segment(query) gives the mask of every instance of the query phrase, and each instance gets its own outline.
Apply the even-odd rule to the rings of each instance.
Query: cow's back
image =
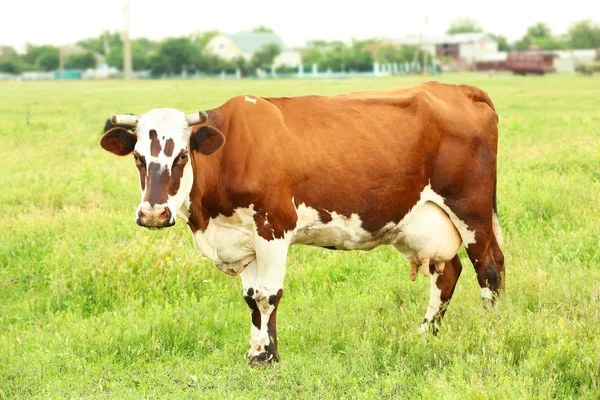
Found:
[[[497,117],[489,97],[476,87],[427,83],[406,89],[378,92],[366,92],[328,97],[314,96],[291,98],[267,99],[284,123],[280,130],[272,133],[277,139],[276,144],[285,156],[285,162],[279,168],[285,170],[296,205],[303,203],[318,210],[328,210],[349,217],[354,213],[359,213],[364,228],[373,233],[391,221],[398,222],[419,199],[422,189],[430,183],[446,183],[464,171],[465,165],[461,160],[471,160],[474,141],[495,150],[497,145]]]
[[[388,224],[399,222],[419,200],[426,185],[452,202],[452,190],[465,179],[466,172],[477,164],[478,152],[484,148],[485,157],[493,156],[494,166],[497,141],[497,117],[490,100],[484,92],[475,87],[449,85],[432,82],[397,90],[355,93],[335,96],[308,96],[285,98],[235,97],[215,111],[227,138],[221,154],[207,166],[198,165],[199,170],[208,171],[218,166],[218,174],[201,178],[213,180],[211,194],[202,196],[206,208],[214,210],[214,214],[231,215],[236,208],[252,206],[262,214],[269,214],[275,238],[296,227],[298,206],[303,205],[319,213],[320,220],[330,221],[333,213],[350,219],[354,213],[359,216],[362,228],[369,232],[376,232]],[[273,221],[276,215],[281,221]]]

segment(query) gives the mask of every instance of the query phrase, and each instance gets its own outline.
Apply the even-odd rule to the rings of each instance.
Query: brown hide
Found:
[[[375,233],[389,221],[398,222],[418,200],[424,187],[430,182],[434,191],[442,196],[457,215],[465,221],[491,221],[492,203],[496,166],[497,138],[497,116],[488,95],[476,87],[447,85],[431,82],[408,88],[390,91],[356,93],[329,97],[315,96],[288,98],[261,98],[252,96],[256,103],[246,101],[245,96],[235,97],[220,107],[208,112],[209,120],[204,124],[218,129],[226,138],[224,146],[209,157],[193,152],[192,157],[195,180],[191,194],[192,204],[190,224],[193,230],[205,230],[210,217],[220,215],[231,216],[235,208],[253,204],[261,236],[267,239],[278,238],[295,227],[297,217],[294,207],[302,203],[317,210],[325,223],[331,218],[328,212],[334,211],[349,218],[352,213],[358,214],[366,230]],[[268,212],[268,226],[263,228],[264,215]],[[487,229],[478,234],[488,235]]]

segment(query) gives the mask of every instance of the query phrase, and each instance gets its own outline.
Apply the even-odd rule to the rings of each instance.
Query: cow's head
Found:
[[[139,172],[142,200],[136,212],[136,222],[141,226],[152,228],[162,228],[174,225],[177,212],[189,197],[193,181],[193,172],[189,153],[195,151],[205,155],[211,154],[223,145],[225,139],[220,132],[207,126],[198,126],[207,121],[207,114],[203,111],[186,115],[176,109],[154,109],[141,116],[127,114],[112,115],[107,128],[112,126],[103,136],[100,142],[101,147],[114,154],[121,156],[132,154]]]

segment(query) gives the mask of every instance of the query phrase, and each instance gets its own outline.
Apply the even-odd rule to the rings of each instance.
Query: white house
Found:
[[[439,58],[448,57],[461,61],[466,65],[471,65],[478,61],[494,59],[498,57],[498,43],[489,33],[468,33],[464,34],[459,34],[439,36],[410,35],[392,42],[402,45],[409,45],[416,46],[434,55]]]
[[[231,60],[241,56],[247,60],[251,59],[254,53],[260,50],[265,46],[271,44],[275,44],[279,46],[281,50],[280,55],[273,61],[276,67],[283,66],[296,67],[301,64],[301,55],[299,51],[289,49],[278,36],[272,33],[256,32],[243,33],[233,34],[219,33],[210,40],[205,47],[206,51],[218,56],[223,59],[227,60]]]
[[[584,49],[582,50],[573,50],[555,51],[556,57],[554,61],[554,65],[557,72],[574,72],[577,64],[586,64],[595,61],[598,56],[600,59],[600,52],[595,49]]]

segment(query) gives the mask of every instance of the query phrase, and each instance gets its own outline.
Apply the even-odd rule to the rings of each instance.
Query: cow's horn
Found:
[[[113,114],[110,118],[111,123],[112,123],[117,126],[135,128],[140,117],[138,115],[120,114]]]
[[[186,115],[186,119],[188,123],[188,126],[191,126],[203,123],[207,121],[208,117],[207,113],[205,111],[201,110],[199,112]]]

